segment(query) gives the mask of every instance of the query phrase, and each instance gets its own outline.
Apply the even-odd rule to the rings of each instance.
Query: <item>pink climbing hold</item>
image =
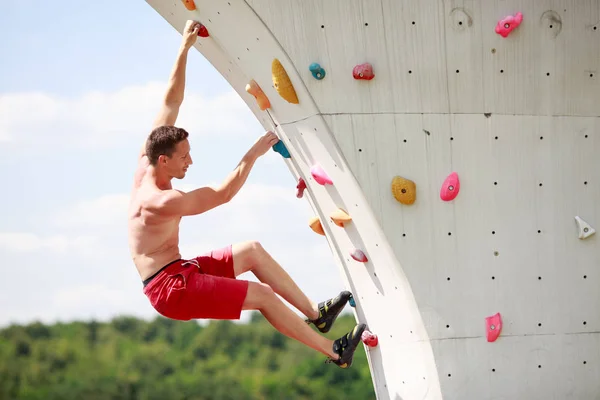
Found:
[[[503,37],[507,37],[511,32],[519,26],[523,18],[522,13],[518,12],[513,16],[508,16],[499,21],[498,22],[496,27],[495,32]]]
[[[363,64],[356,65],[353,69],[353,75],[354,79],[357,79],[370,80],[374,78],[373,68],[371,64],[367,63],[363,63]]]
[[[295,187],[298,189],[297,194],[297,198],[301,198],[303,197],[303,193],[307,186],[306,187],[306,182],[304,181],[302,177],[300,177],[298,181],[298,185]]]
[[[444,201],[450,201],[454,199],[458,195],[460,188],[460,183],[458,175],[455,171],[446,178],[442,186],[440,193],[440,198]]]
[[[368,261],[368,260],[364,252],[359,249],[356,249],[350,253],[351,257],[355,260],[359,262],[363,262],[364,263]]]
[[[501,332],[502,326],[502,321],[500,313],[498,313],[492,316],[486,317],[486,324],[487,342],[494,342],[499,336]]]
[[[333,184],[332,180],[329,177],[319,164],[315,164],[311,169],[311,174],[317,183],[321,184],[319,185]]]
[[[374,347],[378,345],[378,339],[377,335],[367,330],[364,330],[361,336],[361,339],[363,343],[370,347]]]

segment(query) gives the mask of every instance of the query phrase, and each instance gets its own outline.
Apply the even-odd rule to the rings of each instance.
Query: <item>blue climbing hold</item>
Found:
[[[284,158],[291,158],[291,157],[283,141],[279,140],[276,144],[272,146],[272,149],[276,152],[280,153]]]
[[[311,72],[314,78],[318,80],[322,80],[325,76],[325,70],[317,63],[313,63],[308,67]]]
[[[349,303],[351,307],[356,307],[355,301],[353,296],[350,296]]]

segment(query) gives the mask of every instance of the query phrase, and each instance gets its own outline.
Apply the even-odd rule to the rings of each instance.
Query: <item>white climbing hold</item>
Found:
[[[579,231],[579,236],[578,234],[579,239],[585,239],[593,235],[596,231],[593,227],[583,220],[578,216],[575,216],[575,220],[576,220]]]

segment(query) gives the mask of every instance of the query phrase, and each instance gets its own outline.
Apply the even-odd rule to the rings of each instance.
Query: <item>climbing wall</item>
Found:
[[[311,229],[329,243],[346,287],[354,293],[355,315],[377,338],[376,342],[364,341],[378,399],[600,399],[600,240],[595,231],[600,225],[600,2],[593,0],[454,0],[194,0],[146,0],[179,32],[189,18],[201,21],[207,30],[196,46],[245,101],[265,128],[275,130],[282,141],[274,150],[282,154],[282,162],[298,180],[298,201],[309,201],[314,211],[302,229]]]

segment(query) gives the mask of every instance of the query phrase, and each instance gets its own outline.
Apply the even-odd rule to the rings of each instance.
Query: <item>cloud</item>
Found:
[[[113,193],[68,205],[51,216],[51,220],[59,224],[54,235],[43,236],[35,232],[0,232],[0,247],[11,251],[0,251],[1,265],[19,265],[19,269],[11,268],[3,271],[4,279],[0,286],[0,303],[12,305],[0,312],[0,324],[38,320],[48,322],[95,318],[106,319],[123,314],[134,315],[144,319],[157,316],[142,293],[141,280],[129,258],[124,221],[128,194]],[[183,258],[191,258],[219,247],[246,240],[258,240],[288,272],[310,298],[320,301],[335,295],[343,286],[326,241],[319,235],[314,234],[307,225],[308,216],[313,214],[308,203],[295,197],[295,187],[248,182],[230,203],[199,216],[184,218],[181,223],[180,250]],[[20,278],[23,270],[32,272],[28,293],[9,283]],[[179,182],[178,189],[189,190],[198,186],[191,183]],[[249,273],[240,278],[257,281],[254,275]],[[74,228],[80,228],[81,232],[70,232]],[[96,237],[86,236],[93,231]],[[246,321],[248,312],[241,318]]]
[[[70,237],[66,235],[60,234],[43,237],[35,233],[23,232],[0,232],[0,248],[16,253],[34,253],[42,251],[60,254],[64,254],[74,251],[84,255],[89,254],[87,250],[95,247],[98,238],[91,236],[82,236]]]
[[[80,226],[96,227],[100,226],[105,227],[119,227],[126,224],[127,212],[129,201],[129,194],[107,194],[95,199],[87,200],[71,205],[67,208],[59,212],[52,218],[55,225],[59,227],[75,227]]]
[[[138,140],[148,134],[152,124],[157,114],[167,86],[163,83],[150,82],[144,85],[127,87],[113,92],[94,91],[72,98],[37,92],[11,93],[0,95],[0,142],[14,144],[16,149],[30,148],[45,149],[50,145],[61,144],[55,149],[59,151],[67,147],[99,150],[117,146],[130,139]],[[243,135],[249,132],[248,127],[252,124],[259,126],[254,117],[244,102],[235,91],[231,90],[212,98],[207,98],[188,89],[176,124],[183,127],[190,132],[191,137],[203,135]]]

